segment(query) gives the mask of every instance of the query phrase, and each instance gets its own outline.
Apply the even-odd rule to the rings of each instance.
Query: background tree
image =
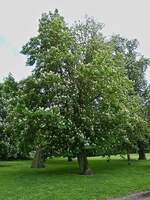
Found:
[[[14,106],[14,99],[15,99],[18,87],[17,83],[11,74],[9,74],[7,78],[6,77],[4,81],[0,86],[0,124],[1,144],[1,152],[0,150],[1,156],[0,154],[1,159],[5,159],[18,158],[18,142],[14,136],[14,133],[12,132],[8,132],[7,133],[6,128],[8,124],[7,118],[9,114],[9,108],[13,106]]]
[[[143,112],[145,109],[144,107],[145,103],[144,94],[146,90],[147,86],[147,83],[145,77],[145,72],[150,63],[150,60],[139,54],[137,50],[138,48],[139,43],[138,42],[136,39],[132,40],[129,40],[120,36],[121,35],[113,35],[111,39],[111,43],[112,43],[116,51],[120,52],[123,55],[125,63],[125,68],[126,68],[129,80],[132,80],[133,82],[134,90],[136,95],[139,95],[141,99],[142,108]],[[148,135],[146,130],[144,128],[143,130],[143,135],[138,142],[139,151],[139,158],[140,160],[144,160],[146,159],[145,152],[144,144],[147,139]],[[146,120],[145,115],[144,117],[143,113],[141,117]]]
[[[7,141],[6,136],[3,130],[4,128],[4,122],[6,115],[6,111],[4,106],[3,91],[3,86],[4,85],[0,84],[0,150],[1,148],[0,153],[0,159],[4,159],[7,158]]]

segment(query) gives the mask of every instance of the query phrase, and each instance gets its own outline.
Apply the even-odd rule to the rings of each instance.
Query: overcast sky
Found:
[[[17,80],[24,78],[31,73],[31,67],[25,66],[25,57],[19,53],[21,48],[30,38],[36,34],[38,24],[38,20],[43,12],[52,11],[57,7],[60,12],[65,18],[68,23],[72,23],[74,21],[79,19],[83,19],[86,14],[94,17],[99,21],[105,24],[105,27],[103,31],[106,35],[112,35],[113,33],[120,34],[131,39],[136,38],[140,41],[140,46],[139,51],[147,57],[150,57],[150,29],[149,25],[150,13],[149,9],[150,7],[150,0],[73,0],[7,0],[0,0],[0,80],[2,80],[10,71]],[[147,78],[150,82],[150,69],[147,72]]]

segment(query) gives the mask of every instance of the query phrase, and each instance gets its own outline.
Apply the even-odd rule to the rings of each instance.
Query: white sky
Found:
[[[18,81],[31,73],[31,67],[25,66],[25,57],[20,54],[19,52],[21,48],[28,40],[28,39],[36,34],[38,24],[38,20],[43,12],[53,11],[56,7],[69,23],[73,22],[74,20],[83,19],[86,14],[94,17],[99,21],[105,24],[104,33],[107,35],[112,35],[113,33],[120,34],[130,39],[136,38],[140,41],[140,46],[139,51],[147,57],[150,57],[150,30],[149,26],[150,12],[149,10],[150,6],[150,0],[73,0],[7,0],[0,0],[0,80],[2,80],[10,71]],[[150,82],[150,70],[147,70],[147,78]]]

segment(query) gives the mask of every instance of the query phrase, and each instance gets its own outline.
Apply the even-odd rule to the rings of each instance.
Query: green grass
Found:
[[[77,174],[78,168],[75,160],[72,162],[67,162],[66,159],[58,158],[60,159],[49,159],[46,163],[46,168],[42,169],[34,169],[30,168],[31,161],[0,161],[0,200],[101,200],[116,196],[121,196],[132,192],[148,190],[150,189],[150,161],[141,161],[133,160],[131,166],[127,166],[127,161],[119,157],[115,157],[108,163],[105,159],[100,157],[90,158],[90,164],[95,174],[92,176],[81,176]],[[137,158],[134,154],[131,158]]]

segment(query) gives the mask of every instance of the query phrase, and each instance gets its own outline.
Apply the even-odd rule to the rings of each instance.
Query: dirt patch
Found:
[[[150,192],[143,192],[139,193],[136,193],[125,197],[119,198],[109,199],[112,200],[150,200]]]

